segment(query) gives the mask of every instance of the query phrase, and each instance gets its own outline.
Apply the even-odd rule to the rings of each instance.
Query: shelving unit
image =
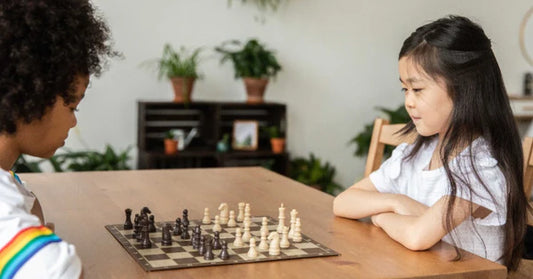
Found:
[[[138,147],[139,151],[138,164],[138,169],[169,168],[222,167],[227,166],[264,166],[282,174],[286,174],[289,160],[288,153],[276,154],[271,152],[269,139],[268,135],[262,133],[262,127],[277,126],[286,132],[286,108],[285,104],[273,103],[251,104],[231,102],[195,102],[186,104],[163,102],[138,101]],[[259,127],[258,148],[254,151],[230,151],[222,153],[216,152],[216,144],[224,134],[229,134],[231,139],[234,120],[253,120],[258,121]],[[182,129],[187,132],[196,127],[199,132],[186,149],[172,155],[166,155],[163,151],[163,141],[166,132],[172,129]]]

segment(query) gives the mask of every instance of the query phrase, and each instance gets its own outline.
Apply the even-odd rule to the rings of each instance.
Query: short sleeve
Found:
[[[405,156],[405,152],[408,145],[407,143],[402,143],[395,148],[392,153],[391,157],[382,164],[379,169],[373,172],[369,176],[370,180],[379,192],[390,193],[398,193],[398,184],[396,180],[400,176],[402,163]]]

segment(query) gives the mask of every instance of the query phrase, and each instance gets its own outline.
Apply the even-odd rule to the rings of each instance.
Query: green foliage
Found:
[[[265,133],[268,134],[269,138],[283,138],[283,135],[280,130],[278,126],[267,126],[269,127],[265,127],[264,130]]]
[[[281,70],[281,67],[276,59],[273,51],[267,49],[255,39],[251,39],[241,48],[240,48],[242,44],[236,40],[225,42],[220,46],[215,48],[216,51],[222,54],[221,63],[232,60],[235,72],[235,78],[247,77],[258,78],[276,77],[277,72]],[[229,46],[239,47],[239,50],[231,50],[227,48]]]
[[[68,152],[55,155],[48,159],[43,159],[29,163],[24,157],[24,155],[20,156],[13,167],[13,171],[18,172],[42,172],[41,163],[48,161],[52,166],[55,172],[74,171],[96,171],[119,170],[126,170],[130,169],[127,165],[128,160],[130,159],[129,152],[132,148],[130,147],[119,153],[115,152],[110,145],[106,145],[105,151],[102,153],[95,151],[81,151],[77,152],[64,149]]]
[[[161,58],[155,61],[158,72],[159,79],[165,77],[169,79],[173,77],[200,78],[200,76],[197,71],[198,65],[200,61],[199,56],[202,49],[201,48],[197,48],[192,51],[192,53],[182,46],[178,52],[175,51],[170,44],[165,44],[162,56]]]
[[[256,5],[259,9],[263,11],[266,10],[271,9],[274,11],[276,11],[283,0],[241,0],[240,2],[243,4],[251,4]],[[231,6],[232,2],[232,0],[228,0],[228,5]]]
[[[334,179],[336,169],[327,162],[323,165],[321,164],[321,160],[315,157],[313,153],[311,153],[309,159],[303,158],[296,158],[292,160],[291,159],[289,176],[294,179],[304,184],[312,186],[318,185],[322,191],[334,195],[339,191],[343,189],[343,187],[332,180]]]
[[[373,129],[373,121],[372,123],[365,125],[363,131],[350,140],[349,144],[356,144],[356,149],[353,156],[365,157],[368,153]],[[389,109],[381,107],[377,107],[378,110],[386,114],[390,124],[405,123],[409,122],[410,118],[406,110],[404,105],[402,105],[394,110]],[[385,145],[384,158],[388,158],[392,153],[394,147]]]
[[[165,133],[165,138],[168,139],[173,139],[174,137],[174,133],[170,130]]]

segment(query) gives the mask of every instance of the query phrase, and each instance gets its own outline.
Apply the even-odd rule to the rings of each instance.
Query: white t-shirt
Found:
[[[451,234],[458,247],[493,261],[498,261],[503,252],[504,236],[503,226],[506,222],[506,181],[504,176],[490,152],[489,147],[484,139],[478,138],[450,162],[450,169],[468,183],[473,190],[472,195],[456,178],[457,188],[456,196],[473,202],[492,211],[488,216],[482,219],[475,219],[469,218],[442,239],[451,244]],[[428,170],[429,163],[437,144],[437,137],[427,144],[421,147],[416,156],[409,160],[403,160],[411,151],[414,146],[405,143],[398,145],[388,160],[384,162],[378,170],[370,174],[370,179],[379,192],[402,194],[428,206],[431,206],[444,196],[449,195],[449,181],[443,167],[432,170]],[[487,189],[477,180],[470,164],[470,148],[475,168],[482,179]]]
[[[14,278],[79,278],[81,271],[81,262],[76,253],[74,246],[63,241],[41,224],[38,218],[30,213],[35,199],[32,193],[10,173],[0,168],[0,275],[14,274]]]

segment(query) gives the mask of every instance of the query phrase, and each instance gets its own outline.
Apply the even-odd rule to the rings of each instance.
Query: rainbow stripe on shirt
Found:
[[[19,269],[35,254],[41,249],[47,245],[54,242],[59,242],[62,240],[57,236],[48,228],[44,226],[37,226],[33,227],[29,227],[22,230],[9,241],[0,251],[0,279],[9,278],[13,278]]]
[[[20,184],[22,184],[22,182],[18,175],[14,172],[10,170],[9,173],[10,171],[10,173],[16,181]]]

